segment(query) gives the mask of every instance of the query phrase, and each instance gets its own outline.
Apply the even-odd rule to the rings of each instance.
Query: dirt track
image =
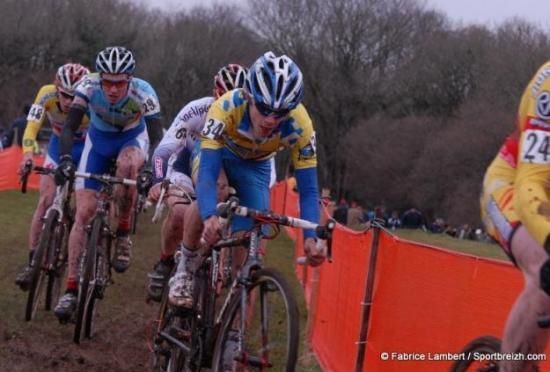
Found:
[[[52,313],[40,312],[35,322],[27,323],[19,319],[20,324],[10,325],[0,319],[0,330],[2,335],[1,348],[1,371],[35,371],[39,370],[56,371],[147,371],[148,355],[146,324],[150,324],[157,308],[135,300],[128,300],[126,307],[115,303],[115,286],[108,289],[107,297],[103,304],[97,322],[96,334],[92,340],[84,340],[80,346],[72,343],[73,324],[60,325]],[[20,308],[22,295],[14,297]],[[114,311],[107,311],[110,306]],[[126,287],[121,284],[118,288]]]
[[[125,274],[113,274],[115,283],[107,288],[105,299],[100,304],[95,336],[90,340],[86,340],[79,346],[72,343],[73,324],[60,325],[52,312],[39,309],[35,320],[26,323],[24,319],[24,311],[27,295],[18,289],[14,283],[15,274],[26,260],[26,248],[22,242],[26,241],[26,231],[31,214],[36,202],[36,196],[32,193],[25,197],[18,193],[5,192],[0,194],[0,225],[9,226],[0,236],[0,251],[2,255],[0,262],[0,337],[0,371],[147,371],[149,356],[146,337],[146,329],[156,314],[157,305],[145,304],[146,275],[158,257],[158,237],[159,225],[150,225],[144,218],[134,239],[134,255],[132,265]]]

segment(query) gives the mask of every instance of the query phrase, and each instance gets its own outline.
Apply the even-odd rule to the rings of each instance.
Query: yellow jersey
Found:
[[[516,174],[514,182],[515,186],[515,209],[521,221],[540,245],[544,246],[550,234],[550,199],[548,194],[550,177],[550,61],[544,64],[537,72],[526,88],[521,99],[518,113],[519,147]]]
[[[41,87],[29,111],[27,118],[27,125],[23,137],[23,152],[32,152],[36,146],[36,141],[37,135],[46,118],[51,124],[53,135],[59,136],[67,116],[61,109],[55,84],[49,84]],[[80,129],[75,134],[74,141],[84,141],[85,137],[86,129],[88,125],[88,116],[84,115]]]

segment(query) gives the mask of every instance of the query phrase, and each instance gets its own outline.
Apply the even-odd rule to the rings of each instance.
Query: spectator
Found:
[[[341,198],[337,207],[334,212],[333,217],[337,222],[343,225],[347,225],[348,208],[348,204],[345,198]]]
[[[474,235],[472,230],[468,224],[463,224],[465,225],[462,225],[458,232],[458,239],[468,239],[472,240],[474,239],[473,237]]]
[[[425,227],[425,223],[424,218],[421,212],[415,208],[411,208],[403,213],[402,218],[402,226],[405,228],[412,228],[412,229]]]
[[[347,225],[352,229],[356,230],[360,230],[365,227],[364,226],[363,213],[363,209],[359,204],[354,201],[353,200],[351,208],[348,209],[347,216]]]
[[[443,233],[445,229],[445,223],[443,219],[439,217],[433,221],[433,222],[430,227],[430,231],[433,233]]]
[[[0,140],[0,150],[7,148],[15,144],[22,148],[22,139],[27,123],[27,116],[30,109],[30,105],[26,103],[23,107],[23,115],[15,119],[11,126],[9,130],[4,133]]]
[[[402,224],[401,220],[399,217],[398,211],[394,210],[395,211],[392,211],[391,215],[388,220],[388,227],[392,230],[394,230],[398,228],[401,228]]]

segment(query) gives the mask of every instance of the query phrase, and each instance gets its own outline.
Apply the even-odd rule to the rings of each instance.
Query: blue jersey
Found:
[[[138,127],[145,128],[145,117],[155,118],[160,116],[160,105],[156,92],[149,83],[136,77],[132,77],[129,83],[128,92],[126,96],[118,102],[113,104],[108,101],[101,87],[101,79],[98,73],[87,75],[76,89],[75,95],[85,100],[88,104],[88,109],[90,113],[90,126],[102,132],[118,132],[127,131]]]

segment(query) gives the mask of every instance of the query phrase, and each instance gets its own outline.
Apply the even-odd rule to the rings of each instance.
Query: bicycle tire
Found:
[[[109,266],[108,260],[109,262],[111,240],[109,236],[101,236],[101,244],[106,245],[102,255],[100,252],[95,255],[96,261],[95,267],[96,271],[95,279],[96,277],[95,285],[92,291],[92,294],[86,310],[86,315],[84,327],[85,327],[85,337],[91,338],[94,332],[94,324],[97,313],[97,308],[105,290],[106,282],[99,283],[97,279],[102,278],[106,279],[108,274]]]
[[[102,219],[98,217],[94,217],[90,234],[86,245],[86,249],[83,255],[81,269],[81,277],[79,283],[79,290],[77,302],[75,328],[74,330],[73,341],[78,344],[80,343],[86,312],[88,308],[88,305],[94,293],[94,288],[90,286],[90,282],[94,280],[96,259],[97,246],[100,242],[103,223]]]
[[[492,336],[481,336],[471,341],[462,349],[460,353],[464,353],[464,357],[460,360],[455,361],[451,367],[450,372],[465,372],[469,370],[492,372],[498,372],[498,367],[496,363],[491,361],[485,361],[485,364],[479,364],[480,362],[475,356],[475,354],[491,354],[500,352],[501,346],[501,342],[499,339]],[[471,367],[475,367],[475,369],[468,369]]]
[[[169,304],[168,303],[168,298],[169,288],[166,282],[165,284],[162,293],[156,320],[155,322],[157,325],[155,328],[155,332],[153,340],[153,348],[150,360],[150,371],[157,372],[166,371],[166,367],[168,364],[169,352],[166,348],[166,343],[160,335],[160,332],[164,330],[167,325]],[[169,276],[172,277],[176,269],[176,265],[175,264]]]
[[[234,357],[224,355],[226,351],[226,345],[230,332],[234,332],[234,325],[241,311],[241,296],[237,295],[232,300],[220,328],[220,332],[216,341],[212,363],[212,371],[219,372],[229,369],[238,371],[246,370],[250,367],[256,367],[262,370],[268,368],[281,371],[293,372],[296,367],[299,339],[299,315],[297,303],[295,297],[283,275],[272,269],[262,269],[253,273],[251,284],[247,286],[247,291],[250,297],[254,290],[259,290],[258,297],[252,301],[253,310],[247,314],[247,328],[244,335],[243,346],[247,355],[239,361]],[[269,313],[268,294],[276,291],[280,293],[285,313],[282,317],[278,316],[277,320],[286,321],[286,341],[277,345],[267,336],[276,334],[275,330],[269,331],[269,321],[273,321],[276,312]],[[250,320],[251,316],[260,314],[260,326],[261,334],[255,337],[261,342],[260,356],[253,354],[249,344],[254,336],[253,324],[257,320]],[[285,354],[277,360],[273,353]],[[227,366],[228,360],[238,365]],[[259,304],[259,311],[254,307]],[[264,343],[269,340],[269,345]],[[268,355],[268,349],[272,356]]]
[[[67,265],[67,248],[69,232],[70,231],[64,223],[58,223],[55,230],[51,248],[53,249],[48,256],[52,263],[51,268],[48,272],[48,278],[46,290],[46,295],[45,306],[46,310],[51,310],[52,304],[56,304],[60,296],[62,282],[63,282]]]
[[[39,304],[40,296],[43,288],[46,272],[44,269],[44,260],[48,258],[48,250],[50,249],[52,233],[52,229],[55,229],[56,223],[57,225],[58,212],[52,209],[48,214],[40,234],[40,243],[34,254],[33,259],[34,264],[32,276],[32,282],[29,291],[25,313],[25,320],[29,321],[33,319]]]

